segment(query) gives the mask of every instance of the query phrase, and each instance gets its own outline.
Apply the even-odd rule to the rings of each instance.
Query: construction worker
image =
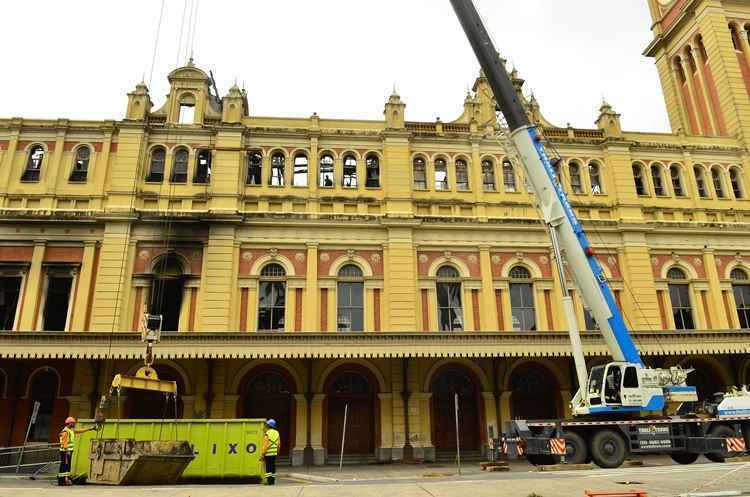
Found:
[[[281,446],[280,433],[276,430],[277,422],[273,419],[268,419],[265,423],[263,444],[261,454],[265,462],[265,481],[267,485],[275,485],[276,467],[276,458]]]
[[[75,429],[77,420],[73,417],[68,417],[65,421],[65,425],[59,434],[60,454],[60,466],[57,478],[60,486],[72,485],[71,477],[71,466],[74,448],[75,448],[75,435],[95,430],[95,427],[84,429]]]

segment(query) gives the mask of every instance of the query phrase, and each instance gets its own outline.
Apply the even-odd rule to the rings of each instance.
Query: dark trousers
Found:
[[[266,474],[266,480],[269,485],[275,485],[276,465],[276,455],[264,455]]]
[[[72,451],[60,451],[60,464],[59,471],[57,476],[58,484],[64,486],[66,478],[69,478],[71,474]]]

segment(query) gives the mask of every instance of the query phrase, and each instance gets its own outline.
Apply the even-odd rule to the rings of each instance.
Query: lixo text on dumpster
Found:
[[[228,443],[219,445],[215,443],[211,445],[211,454],[214,455],[223,451],[226,450],[225,454],[239,454],[244,448],[244,452],[248,454],[254,454],[257,450],[257,445],[254,443],[249,443],[242,448],[239,443]],[[195,448],[193,445],[193,453],[198,456],[199,452]],[[223,448],[223,445],[226,445],[226,449]]]

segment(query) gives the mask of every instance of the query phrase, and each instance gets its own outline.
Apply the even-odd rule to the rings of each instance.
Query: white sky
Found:
[[[220,93],[224,95],[235,78],[248,89],[251,115],[308,116],[316,111],[322,117],[381,119],[383,105],[394,84],[407,105],[407,120],[453,120],[460,114],[466,89],[473,83],[479,67],[447,0],[200,0],[194,52],[197,66],[214,71]],[[653,60],[640,55],[650,40],[650,18],[645,0],[476,0],[501,53],[515,64],[541,103],[543,113],[555,124],[592,128],[603,95],[623,117],[623,125],[627,130],[669,131],[664,104]],[[26,0],[3,2],[3,24],[0,35],[5,73],[0,94],[0,117],[121,119],[126,107],[126,95],[144,75],[148,81],[161,0]],[[184,0],[167,0],[151,90],[152,98],[159,107],[168,88],[166,74],[175,67]]]

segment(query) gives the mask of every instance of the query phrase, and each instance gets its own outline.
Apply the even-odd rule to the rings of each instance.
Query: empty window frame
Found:
[[[729,170],[729,176],[730,182],[735,199],[744,199],[744,190],[742,180],[742,175],[738,167],[731,167]]]
[[[258,310],[258,331],[284,331],[285,324],[286,271],[281,265],[273,263],[263,267],[260,276]]]
[[[596,331],[600,329],[599,326],[590,311],[584,307],[584,323],[586,331]]]
[[[16,320],[22,281],[22,276],[18,275],[0,276],[0,330],[5,331],[10,331],[14,329]]]
[[[455,161],[456,177],[456,185],[458,191],[468,191],[470,190],[468,166],[466,161],[462,159],[458,159]]]
[[[437,270],[437,281],[436,286],[438,313],[438,322],[440,331],[464,331],[462,300],[462,287],[459,273],[453,266],[443,266]]]
[[[731,271],[730,276],[732,280],[732,287],[740,328],[745,329],[750,329],[750,281],[748,277],[748,273],[744,270],[740,268],[736,268]]]
[[[42,145],[33,145],[29,150],[28,156],[25,169],[21,177],[21,181],[35,182],[39,181],[44,158],[45,154],[45,150]]]
[[[495,172],[494,161],[487,159],[482,161],[481,167],[482,171],[483,190],[486,192],[492,192],[496,191],[496,185]]]
[[[378,156],[373,154],[369,154],[366,159],[366,188],[380,188],[380,165]]]
[[[162,182],[164,177],[166,153],[165,149],[161,147],[152,148],[149,166],[149,171],[145,181],[149,182]]]
[[[294,156],[292,186],[303,187],[308,186],[308,169],[309,163],[308,158],[305,154],[299,153]]]
[[[679,197],[684,197],[686,194],[683,184],[681,170],[679,165],[672,164],[669,169],[670,177],[674,194]]]
[[[212,157],[211,149],[201,149],[197,151],[196,166],[193,179],[193,183],[200,184],[206,184],[210,182],[211,173]]]
[[[326,188],[333,188],[335,184],[335,171],[334,167],[335,163],[333,156],[326,154],[321,157],[319,167],[319,186]]]
[[[343,160],[343,173],[342,186],[345,188],[358,188],[357,167],[357,162],[356,158],[352,155],[346,155]]]
[[[364,279],[362,270],[358,266],[351,264],[347,264],[339,270],[337,288],[337,330],[345,332],[348,331],[364,331]]]
[[[599,164],[593,162],[588,165],[589,177],[591,189],[591,193],[594,195],[598,195],[603,193],[601,174],[601,168]]]
[[[510,160],[506,159],[502,163],[504,190],[507,193],[517,192],[517,183],[514,168]]]
[[[690,300],[690,293],[685,272],[678,268],[671,268],[667,274],[667,279],[669,280],[668,289],[670,297],[675,326],[676,330],[689,330],[695,328],[694,324],[692,308]]]
[[[285,156],[281,153],[276,153],[272,155],[271,162],[271,173],[269,177],[269,185],[272,186],[281,187],[285,185]]]
[[[445,191],[449,189],[448,172],[447,168],[447,164],[445,160],[441,158],[436,159],[434,164],[435,170],[434,178],[435,182],[435,190],[440,191]]]
[[[171,183],[186,183],[188,175],[188,167],[189,153],[187,149],[184,148],[180,148],[175,151],[173,160],[172,173],[170,179]]]
[[[700,198],[708,198],[709,194],[706,182],[704,167],[697,165],[693,168],[696,184],[696,188]]]
[[[87,179],[88,169],[91,153],[90,147],[82,146],[76,149],[75,156],[69,178],[69,182],[85,182]]]
[[[180,124],[194,124],[195,120],[195,98],[191,95],[188,94],[183,96],[180,101],[179,107],[178,122]]]
[[[71,271],[54,270],[47,273],[44,302],[42,312],[42,331],[65,331],[67,328],[69,309],[70,310],[71,293],[73,286],[73,276]]]
[[[666,196],[666,191],[663,175],[663,169],[661,165],[657,164],[653,164],[650,168],[653,186],[654,188],[654,194],[657,196]]]
[[[416,157],[413,162],[413,181],[414,189],[419,190],[427,190],[427,185],[426,164],[424,159],[420,157]]]
[[[575,162],[571,162],[568,168],[570,179],[571,191],[575,194],[581,194],[584,192],[582,179],[581,172],[581,167],[579,163]]]
[[[716,166],[711,168],[711,176],[713,185],[717,198],[727,198],[724,189],[723,177],[722,179],[723,174],[720,167]]]
[[[512,316],[512,324],[515,331],[536,331],[534,296],[533,284],[529,270],[522,266],[515,266],[509,271],[510,283],[509,288],[510,292]]]
[[[260,185],[262,181],[262,154],[257,151],[252,151],[248,153],[247,164],[246,185]]]
[[[637,195],[643,196],[648,194],[644,177],[643,166],[639,164],[633,164],[632,169],[634,184]]]

